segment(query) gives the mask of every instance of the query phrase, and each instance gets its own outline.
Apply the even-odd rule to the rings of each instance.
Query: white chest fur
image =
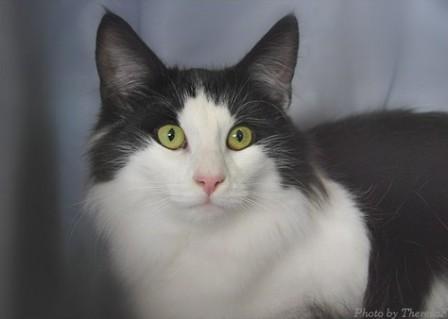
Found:
[[[354,205],[348,193],[337,184],[327,181],[328,197],[320,206],[311,204],[296,190],[280,191],[272,195],[268,202],[257,206],[226,222],[192,227],[171,219],[165,208],[155,212],[148,212],[149,207],[141,207],[142,211],[133,211],[132,218],[121,213],[114,214],[109,210],[124,211],[121,199],[109,200],[107,205],[97,206],[99,227],[110,230],[110,242],[119,274],[124,278],[136,303],[141,318],[183,318],[187,319],[242,318],[272,318],[281,314],[305,312],[308,306],[314,303],[322,303],[342,310],[360,305],[367,280],[368,259],[370,246],[361,213]],[[114,185],[110,183],[96,186],[91,190],[97,198],[102,193],[107,194]],[[167,218],[160,218],[162,213]]]

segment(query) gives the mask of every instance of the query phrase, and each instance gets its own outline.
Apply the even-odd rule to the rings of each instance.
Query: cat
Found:
[[[107,11],[98,28],[96,55],[102,105],[90,142],[91,185],[87,198],[88,208],[97,229],[107,239],[116,275],[122,282],[137,319],[247,319],[415,317],[442,318],[448,315],[448,115],[441,113],[416,113],[405,110],[374,112],[322,124],[306,131],[298,129],[287,114],[291,99],[291,84],[297,60],[299,41],[297,20],[292,14],[280,19],[237,65],[222,69],[182,69],[166,66],[121,17]]]

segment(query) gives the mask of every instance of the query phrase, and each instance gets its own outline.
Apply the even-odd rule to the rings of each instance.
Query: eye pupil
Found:
[[[238,131],[236,132],[235,136],[239,143],[240,142],[242,141],[244,137],[244,133],[240,130],[236,130]]]
[[[168,131],[167,136],[169,140],[169,141],[173,141],[175,137],[175,130],[172,128]]]
[[[253,134],[252,130],[248,127],[241,125],[237,127],[235,127],[230,131],[228,136],[227,139],[227,146],[232,150],[238,151],[246,148],[252,144],[253,140]]]
[[[182,147],[186,144],[186,140],[185,135],[181,127],[173,124],[168,124],[160,127],[157,131],[157,141],[163,146],[167,148],[172,150],[176,150]]]

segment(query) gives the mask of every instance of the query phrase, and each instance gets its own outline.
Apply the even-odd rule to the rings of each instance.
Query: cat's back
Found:
[[[366,214],[366,220],[371,233],[372,247],[369,287],[365,302],[372,307],[389,307],[396,308],[412,305],[418,308],[423,307],[434,282],[446,276],[448,263],[448,114],[440,113],[414,113],[406,111],[393,111],[391,112],[380,112],[357,116],[318,126],[308,131],[316,146],[316,155],[325,173],[345,186],[355,194],[359,205]],[[388,304],[383,304],[386,299],[393,300]]]
[[[414,113],[406,111],[390,111],[373,113],[350,117],[342,120],[317,126],[310,131],[313,140],[317,147],[316,152],[323,168],[331,177],[359,191],[359,187],[369,193],[376,193],[381,189],[400,192],[418,186],[419,191],[431,190],[431,192],[448,191],[448,173],[447,169],[448,157],[448,113]],[[376,192],[372,187],[378,188]]]
[[[390,111],[373,113],[350,117],[339,121],[320,125],[309,131],[316,147],[316,155],[324,171],[332,178],[342,183],[358,195],[362,205],[373,211],[377,209],[397,209],[409,201],[413,202],[413,208],[440,210],[441,220],[448,217],[448,113],[414,113],[407,111]]]

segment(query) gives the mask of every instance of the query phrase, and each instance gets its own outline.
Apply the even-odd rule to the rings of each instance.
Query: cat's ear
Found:
[[[249,77],[261,91],[276,102],[284,107],[289,106],[291,95],[291,84],[297,60],[299,41],[299,33],[297,19],[291,14],[283,18],[274,25],[268,32],[252,49],[242,60],[237,66],[245,71]]]
[[[96,62],[101,84],[101,95],[104,100],[116,101],[117,99],[123,102],[127,99],[140,93],[146,89],[160,77],[166,69],[164,65],[145,43],[138,36],[128,23],[118,16],[108,11],[103,17],[98,28],[96,46]]]

